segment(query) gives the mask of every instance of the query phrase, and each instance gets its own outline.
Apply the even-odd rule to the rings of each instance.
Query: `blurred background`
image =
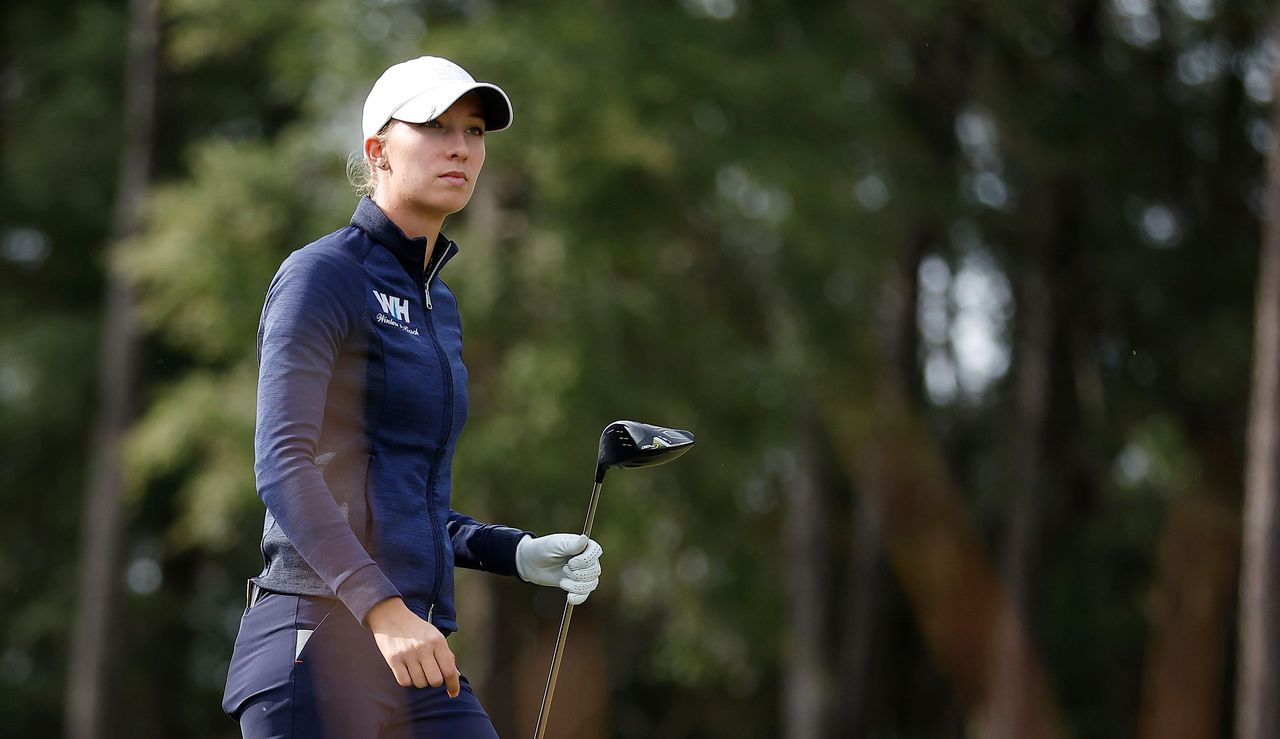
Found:
[[[676,465],[609,476],[594,533],[607,550],[602,588],[576,613],[549,734],[558,737],[1047,737],[1267,737],[1279,731],[1280,579],[1267,503],[1280,489],[1275,473],[1280,276],[1258,269],[1280,246],[1265,230],[1278,48],[1262,0],[899,0],[894,2],[373,0],[16,0],[0,10],[0,736],[23,737],[237,737],[218,705],[249,575],[259,572],[262,511],[252,476],[256,326],[267,283],[287,253],[347,223],[356,201],[345,174],[366,92],[385,66],[421,54],[443,55],[505,88],[516,105],[514,128],[488,137],[488,161],[471,205],[445,226],[463,250],[444,275],[462,303],[472,407],[455,466],[455,509],[547,534],[581,526],[600,429],[619,417],[693,429],[699,445]],[[563,598],[518,581],[463,571],[458,582],[462,630],[450,640],[503,737],[531,734]]]

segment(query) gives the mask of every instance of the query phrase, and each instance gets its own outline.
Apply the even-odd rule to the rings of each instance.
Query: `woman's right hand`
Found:
[[[399,684],[404,687],[414,686],[420,688],[446,686],[449,697],[456,698],[460,693],[460,675],[453,655],[444,636],[436,627],[410,611],[402,599],[397,597],[381,601],[368,612],[366,620],[373,633],[378,647]]]

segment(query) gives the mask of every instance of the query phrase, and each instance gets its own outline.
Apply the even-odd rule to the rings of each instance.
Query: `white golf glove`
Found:
[[[602,547],[596,542],[583,535],[561,533],[535,538],[526,535],[517,545],[516,560],[518,574],[525,581],[544,586],[559,587],[568,593],[567,600],[574,605],[582,604],[597,587],[601,571],[600,558],[603,553]]]

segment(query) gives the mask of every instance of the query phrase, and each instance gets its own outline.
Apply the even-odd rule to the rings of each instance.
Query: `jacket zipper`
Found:
[[[430,273],[424,282],[423,289],[425,300],[425,304],[428,311],[432,309],[432,304],[429,292],[431,282],[440,268],[444,260],[442,254],[437,260]]]
[[[439,443],[428,481],[426,493],[432,536],[436,551],[436,583],[430,602],[427,621],[430,621],[443,584],[444,571],[443,560],[443,548],[440,535],[436,532],[436,521],[434,511],[434,487],[442,457],[452,431],[453,417],[454,392],[452,378],[452,368],[435,332],[433,320],[430,316],[431,303],[430,296],[430,283],[439,269],[444,257],[442,252],[423,284],[423,294],[428,313],[424,316],[431,339],[438,356],[446,383],[445,391],[445,419],[443,435]]]

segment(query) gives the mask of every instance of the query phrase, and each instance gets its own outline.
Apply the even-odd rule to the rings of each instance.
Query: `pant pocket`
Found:
[[[293,631],[293,661],[300,664],[304,659],[307,646],[329,621],[331,617],[339,620],[346,608],[338,601],[327,598],[300,596],[298,598]]]
[[[293,651],[296,638],[295,618],[298,596],[273,593],[263,597],[243,614],[229,669],[222,704],[223,711],[236,720],[245,701],[275,690],[286,690],[289,685],[293,664]]]

